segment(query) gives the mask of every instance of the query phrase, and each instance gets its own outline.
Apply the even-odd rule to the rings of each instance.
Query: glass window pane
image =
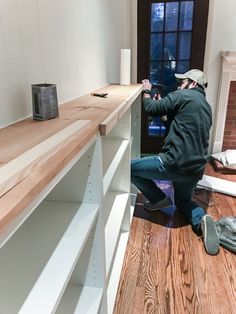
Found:
[[[175,61],[172,61],[168,62],[164,62],[163,73],[163,80],[162,84],[166,85],[165,86],[165,88],[173,86],[174,90],[175,89],[176,83],[175,75],[176,69],[176,63]]]
[[[151,62],[150,65],[150,69],[149,78],[151,83],[154,84],[161,84],[161,80],[162,66],[161,62]]]
[[[180,32],[179,35],[179,54],[178,52],[179,59],[190,59],[191,45],[191,32]]]
[[[179,3],[177,2],[170,2],[166,4],[166,12],[165,27],[165,31],[175,31],[177,30],[178,22],[179,7]]]
[[[183,73],[187,72],[190,68],[190,62],[188,61],[178,61],[177,64],[176,73]]]
[[[150,54],[150,59],[153,60],[158,60],[162,59],[163,41],[163,35],[161,34],[151,34]]]
[[[192,30],[193,11],[193,1],[182,1],[180,5],[180,21],[179,26],[180,30]]]
[[[163,30],[164,12],[164,3],[152,3],[151,12],[151,32],[162,32]]]
[[[167,60],[175,60],[176,58],[176,49],[177,37],[177,33],[167,33],[165,34],[164,47],[164,59]]]

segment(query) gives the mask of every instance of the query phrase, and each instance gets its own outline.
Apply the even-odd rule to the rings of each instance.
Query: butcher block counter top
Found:
[[[98,134],[106,136],[119,119],[124,115],[131,105],[141,92],[142,88],[140,84],[126,86],[114,85],[106,86],[96,91],[98,93],[108,93],[107,98],[98,97],[87,94],[59,106],[59,118],[45,121],[36,121],[29,118],[4,128],[0,130],[0,235],[7,228],[8,224],[18,216],[22,210],[35,200],[40,193],[67,164]]]

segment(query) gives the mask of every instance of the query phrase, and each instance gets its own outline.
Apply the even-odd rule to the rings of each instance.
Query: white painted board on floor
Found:
[[[236,182],[230,181],[231,180],[220,179],[212,176],[204,175],[202,179],[202,180],[199,181],[197,186],[200,187],[202,187],[213,191],[216,192],[222,193],[233,196],[236,196]]]

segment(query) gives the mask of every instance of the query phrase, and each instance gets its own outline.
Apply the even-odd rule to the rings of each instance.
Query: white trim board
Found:
[[[236,196],[236,182],[231,181],[223,179],[220,179],[212,176],[204,175],[202,179],[202,180],[199,181],[197,186],[206,188],[215,192],[218,192],[226,194],[233,196]]]

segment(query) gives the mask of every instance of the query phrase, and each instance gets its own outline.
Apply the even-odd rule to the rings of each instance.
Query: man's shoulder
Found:
[[[170,99],[172,103],[181,102],[183,99],[184,93],[182,91],[184,90],[178,89],[177,90],[172,92],[168,94],[168,96]]]
[[[180,89],[173,92],[175,97],[181,97],[185,100],[189,99],[190,100],[198,99],[199,97],[205,99],[205,91],[203,89],[199,88],[193,88],[189,89]]]
[[[190,89],[178,89],[168,94],[171,96],[174,97],[181,97],[188,96],[192,95],[193,91]]]

